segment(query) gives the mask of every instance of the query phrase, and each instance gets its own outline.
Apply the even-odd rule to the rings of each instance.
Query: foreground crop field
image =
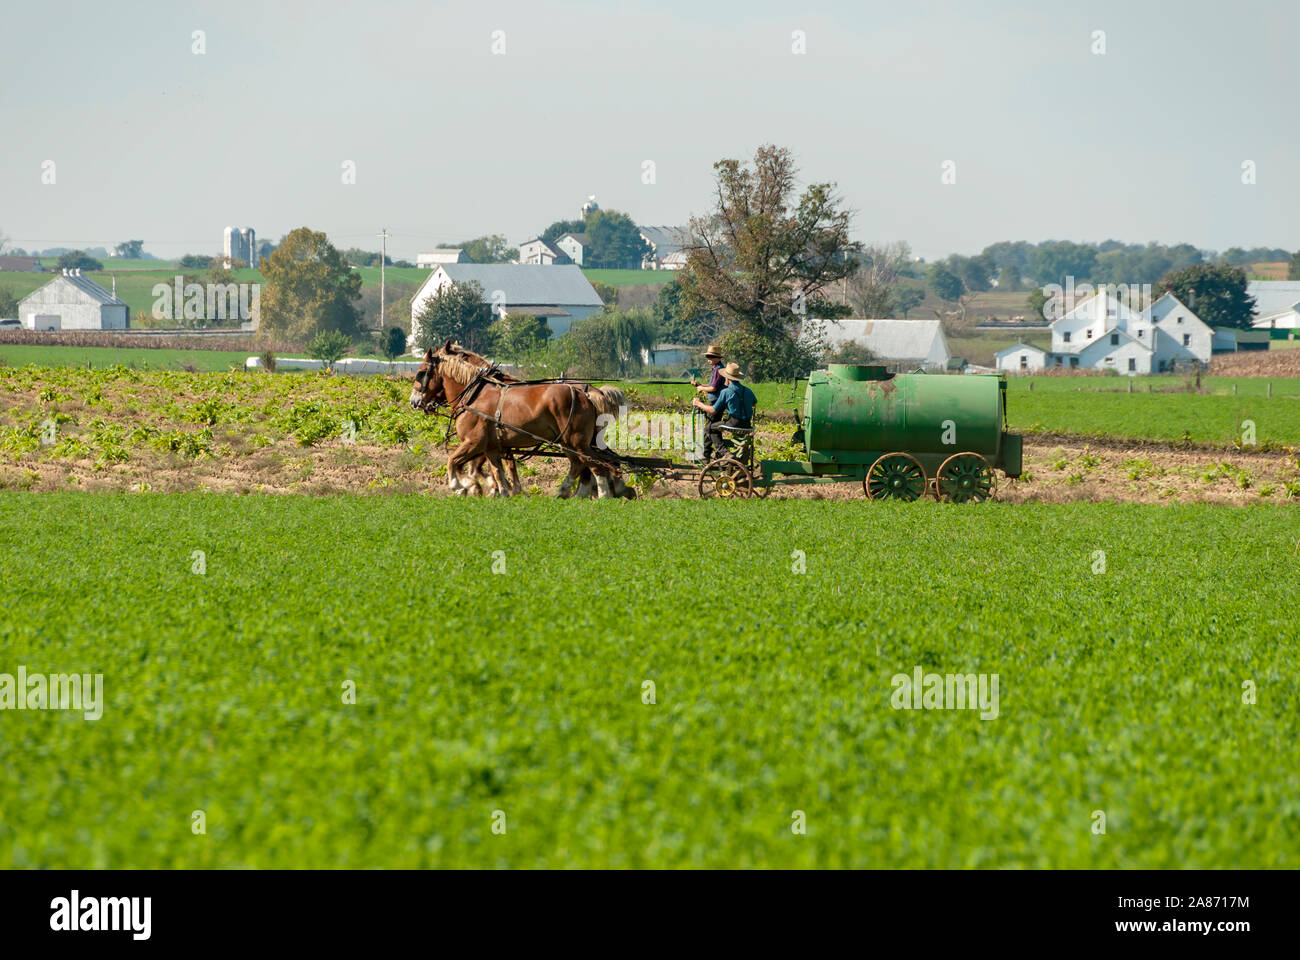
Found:
[[[1060,867],[1291,867],[1300,864],[1300,714],[1295,688],[1300,524],[1289,509],[999,504],[980,509],[884,504],[850,513],[837,502],[483,502],[412,497],[334,498],[0,493],[0,560],[5,568],[0,673],[103,673],[103,717],[37,710],[0,712],[0,865],[7,867],[831,866]],[[966,710],[893,710],[891,677],[924,671],[999,675],[997,718]],[[795,810],[807,815],[806,836],[790,831]],[[206,834],[191,832],[195,810],[206,817]],[[1242,703],[1245,682],[1255,684],[1257,703]]]
[[[48,368],[0,368],[0,489],[169,492],[433,494],[446,495],[446,420],[412,411],[407,404],[410,383],[398,378],[248,373],[187,373],[155,370]],[[1300,425],[1290,422],[1300,404],[1280,381],[1271,400],[1259,392],[1260,384],[1242,380],[1241,396],[1170,393],[1108,395],[1094,388],[1111,378],[1092,378],[1092,390],[1041,389],[1013,396],[1012,412],[1041,400],[1061,418],[1082,417],[1099,432],[1071,439],[1067,430],[1030,432],[1021,480],[1001,484],[999,498],[1012,501],[1122,500],[1144,502],[1206,501],[1236,504],[1300,499]],[[645,416],[689,427],[681,387],[627,386],[634,413],[607,432],[627,452],[648,452],[632,445],[648,431]],[[801,459],[804,452],[790,444],[791,385],[759,383],[759,455],[775,459]],[[1117,438],[1138,421],[1087,420],[1090,403],[1156,404],[1168,419],[1147,424],[1151,435],[1125,441]],[[1196,439],[1208,448],[1182,442],[1159,443],[1160,424],[1194,423],[1191,402],[1217,403],[1224,430],[1204,432]],[[539,497],[556,490],[562,463],[537,458],[519,469],[525,492]],[[779,498],[861,498],[860,484],[778,489]],[[1258,444],[1241,448],[1227,431],[1242,411],[1225,404],[1246,404],[1257,419]],[[644,478],[633,478],[652,496],[696,496],[692,483],[646,488]]]

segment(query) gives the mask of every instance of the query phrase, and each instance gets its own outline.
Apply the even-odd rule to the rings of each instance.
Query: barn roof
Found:
[[[1257,314],[1261,318],[1290,311],[1300,300],[1300,281],[1253,281],[1247,283],[1247,293],[1255,298]]]
[[[444,264],[439,267],[455,283],[477,282],[482,286],[485,304],[492,302],[493,291],[503,291],[506,307],[531,305],[582,306],[603,306],[603,301],[577,265],[497,264],[463,264]]]
[[[688,229],[684,227],[658,226],[643,226],[638,228],[641,235],[654,249],[654,254],[659,257],[663,257],[682,248],[686,245],[688,234]]]
[[[930,356],[939,339],[944,355],[948,353],[940,320],[853,319],[823,321],[822,329],[831,345],[852,341],[862,344],[880,359],[893,361],[924,360]]]
[[[80,275],[68,273],[55,276],[46,284],[34,291],[29,297],[61,281],[65,281],[85,296],[102,305],[121,306],[128,306],[125,302],[116,297],[100,285]]]

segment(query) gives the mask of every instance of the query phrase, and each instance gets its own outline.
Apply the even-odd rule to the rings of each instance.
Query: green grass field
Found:
[[[0,493],[0,560],[5,568],[0,672],[103,674],[103,717],[32,709],[0,712],[0,867],[38,867],[1289,867],[1300,864],[1300,710],[1293,679],[1299,633],[1295,513],[1288,509],[989,504],[977,509],[854,502],[590,502]],[[924,671],[999,675],[998,717],[985,720],[970,710],[894,710],[892,677]],[[791,832],[796,810],[806,815],[806,836]],[[191,832],[195,810],[206,816],[206,834]]]
[[[82,347],[0,344],[0,362],[8,366],[21,366],[30,364],[52,367],[84,367],[89,364],[96,369],[116,365],[139,369],[162,369],[179,370],[189,365],[200,371],[227,371],[233,366],[242,369],[250,351],[191,350],[140,348]]]
[[[1210,393],[1158,392],[1178,389],[1186,381],[1169,376],[1135,379],[1131,395],[1124,377],[1056,378],[1009,378],[1008,397],[1009,421],[1013,428],[1028,431],[1171,441],[1186,439],[1202,443],[1229,444],[1241,442],[1246,421],[1253,422],[1257,443],[1300,444],[1300,379],[1204,378],[1201,384]],[[1266,396],[1271,383],[1272,397]]]
[[[156,265],[151,268],[136,266],[120,270],[115,263],[112,270],[84,272],[83,276],[111,292],[116,274],[118,297],[129,305],[133,320],[138,313],[151,314],[157,298],[152,291],[157,284],[173,285],[175,278],[180,272],[167,261],[133,261],[134,264],[150,263]],[[16,299],[21,299],[52,280],[58,270],[42,273],[0,272],[0,288],[7,289]],[[238,283],[262,283],[261,274],[255,269],[244,268],[233,271]],[[207,271],[188,271],[194,275],[201,275]]]

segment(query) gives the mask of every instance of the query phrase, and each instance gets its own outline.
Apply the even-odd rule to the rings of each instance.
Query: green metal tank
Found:
[[[957,452],[975,452],[1012,476],[1020,473],[1019,436],[1003,433],[1004,381],[998,375],[891,375],[881,366],[830,364],[828,370],[811,373],[805,395],[802,424],[804,440],[811,464],[871,464],[884,453],[905,452],[915,457],[931,475],[943,460]]]

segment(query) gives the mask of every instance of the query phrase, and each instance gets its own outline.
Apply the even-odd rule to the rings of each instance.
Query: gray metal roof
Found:
[[[853,341],[862,344],[878,357],[885,360],[923,360],[929,357],[938,339],[944,346],[943,354],[948,354],[940,320],[857,319],[844,319],[832,321],[819,321],[830,345]]]
[[[653,247],[655,256],[661,258],[686,246],[689,234],[688,228],[682,227],[660,226],[643,226],[638,228],[642,237]]]
[[[34,291],[29,297],[34,295],[61,281],[65,281],[77,290],[101,305],[128,306],[125,302],[115,297],[107,290],[98,284],[82,276],[71,274],[61,274],[54,277],[46,284]]]
[[[1288,311],[1300,301],[1300,281],[1252,281],[1247,283],[1247,293],[1255,298],[1258,317],[1264,317]]]
[[[454,283],[477,282],[483,287],[485,303],[491,303],[493,291],[503,291],[507,306],[542,305],[567,306],[603,306],[603,301],[577,265],[498,264],[441,264],[440,267]]]
[[[74,275],[61,276],[80,290],[104,305],[126,306],[125,302],[119,299],[102,286],[78,274]]]

